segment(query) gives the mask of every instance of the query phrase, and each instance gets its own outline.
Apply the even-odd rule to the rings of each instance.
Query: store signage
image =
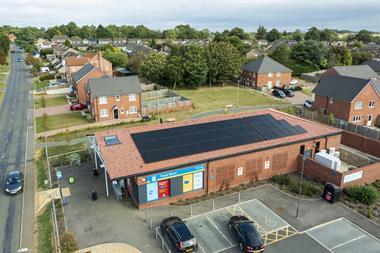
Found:
[[[188,174],[183,176],[183,193],[188,192],[193,190],[193,174]]]
[[[153,182],[155,183],[151,183],[147,184],[147,201],[151,201],[159,199],[158,198],[158,186],[157,182]]]
[[[344,176],[344,183],[346,183],[357,180],[362,178],[363,171],[360,171],[347,175]]]
[[[186,167],[173,171],[166,172],[148,176],[146,178],[147,183],[157,182],[158,181],[175,177],[193,173],[206,170],[205,169],[205,164],[197,164],[199,165],[189,166],[191,167]]]
[[[193,174],[193,190],[202,189],[203,187],[203,172],[198,172]]]

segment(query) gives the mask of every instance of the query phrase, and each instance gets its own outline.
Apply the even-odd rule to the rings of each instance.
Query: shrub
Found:
[[[78,251],[78,246],[75,238],[73,234],[74,233],[66,232],[65,233],[61,235],[61,252],[64,253],[71,253],[76,251],[77,249]]]
[[[377,190],[373,187],[369,186],[353,186],[345,189],[344,191],[347,196],[353,200],[357,201],[366,205],[370,205],[374,204],[377,200],[378,198],[378,194]]]
[[[54,74],[44,74],[46,75],[41,75],[39,78],[39,79],[41,82],[46,80],[50,80],[55,78]]]
[[[284,174],[286,175],[276,175],[272,176],[271,180],[275,183],[282,185],[290,185],[292,181],[290,177],[291,176]]]

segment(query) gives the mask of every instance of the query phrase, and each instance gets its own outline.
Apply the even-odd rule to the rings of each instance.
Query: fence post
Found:
[[[355,133],[357,133],[358,126],[359,125],[355,124]]]
[[[238,201],[240,204],[241,200],[241,196],[239,191],[238,196]]]
[[[193,216],[193,212],[192,205],[190,205],[190,216]]]
[[[215,200],[213,198],[212,203],[212,210],[215,210]]]

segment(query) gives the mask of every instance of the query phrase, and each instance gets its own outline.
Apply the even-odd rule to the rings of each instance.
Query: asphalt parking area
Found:
[[[198,239],[199,245],[199,251],[203,253],[239,252],[239,248],[235,238],[228,227],[228,222],[231,216],[236,215],[244,215],[254,222],[265,244],[268,245],[296,234],[298,232],[285,221],[262,203],[256,199],[247,201],[224,208],[216,210],[186,219],[187,223],[194,235]],[[164,238],[158,228],[157,228],[162,238]]]
[[[343,218],[336,220],[320,225],[305,231],[308,235],[318,242],[331,252],[336,253],[352,253],[361,252],[372,253],[376,253],[380,252],[380,240],[374,237],[368,233],[347,220]]]

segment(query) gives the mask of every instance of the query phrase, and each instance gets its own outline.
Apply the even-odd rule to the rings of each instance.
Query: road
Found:
[[[8,78],[8,83],[3,101],[0,110],[0,182],[2,190],[0,194],[0,252],[5,253],[13,253],[28,243],[28,247],[33,247],[34,195],[34,179],[32,162],[33,156],[34,135],[33,122],[33,107],[29,102],[33,102],[33,95],[29,95],[30,83],[28,80],[28,71],[24,62],[16,62],[17,58],[24,58],[22,51],[17,51],[11,55],[11,59],[10,72]],[[13,196],[9,196],[4,193],[3,187],[7,173],[16,169],[23,171],[25,175],[24,193]],[[30,235],[23,237],[25,232],[24,226]],[[29,210],[24,209],[25,205]],[[16,49],[13,45],[11,49]],[[28,217],[27,222],[24,217]],[[23,216],[25,212],[26,216]],[[25,239],[27,243],[24,243]]]

